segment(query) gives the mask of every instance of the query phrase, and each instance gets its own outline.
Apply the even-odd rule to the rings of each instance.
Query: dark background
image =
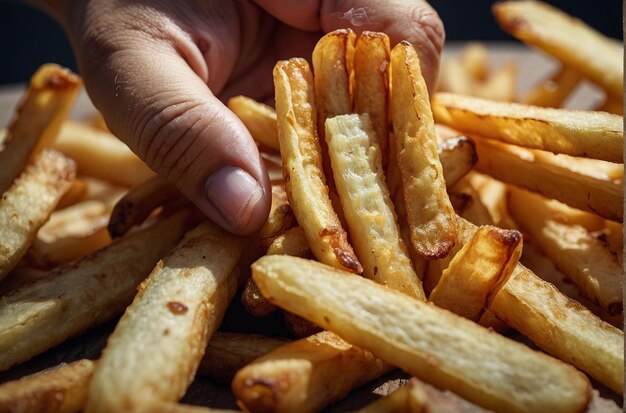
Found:
[[[76,70],[71,49],[63,31],[56,22],[45,14],[20,3],[4,1],[0,0],[0,84],[26,81],[39,65],[46,62],[56,62]],[[494,1],[478,0],[432,0],[431,4],[437,9],[445,25],[448,40],[512,40],[509,36],[502,32],[491,15],[490,6]],[[620,0],[548,0],[553,4],[567,12],[580,18],[610,37],[622,39],[622,6]]]

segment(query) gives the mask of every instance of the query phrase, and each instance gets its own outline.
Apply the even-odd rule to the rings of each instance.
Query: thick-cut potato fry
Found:
[[[477,42],[470,42],[464,47],[461,58],[462,64],[466,71],[476,80],[481,82],[486,81],[489,74],[489,62],[488,51],[484,44]]]
[[[490,226],[479,228],[472,238],[468,241],[454,257],[447,268],[443,272],[437,285],[429,296],[429,301],[441,307],[474,321],[479,321],[497,293],[506,282],[520,257],[522,249],[522,235],[518,231],[504,230]]]
[[[161,177],[156,176],[147,180],[129,191],[117,202],[112,212],[108,226],[108,230],[112,238],[116,238],[121,236],[127,232],[132,226],[141,224],[155,209],[167,203],[172,204],[172,203],[183,204],[186,200],[174,185],[167,182]]]
[[[46,277],[50,275],[50,271],[42,269],[29,265],[23,260],[0,282],[0,296],[5,295],[25,285]]]
[[[7,275],[25,253],[27,249],[34,240],[40,227],[46,222],[64,192],[70,187],[75,175],[76,168],[74,162],[58,152],[46,149],[39,154],[2,196],[0,200],[0,279]]]
[[[458,192],[451,192],[449,195],[456,212],[460,216],[476,225],[493,225],[493,219],[489,211],[480,198],[477,192],[471,186],[458,185],[455,189],[460,191]],[[457,188],[460,186],[462,189]]]
[[[561,107],[565,101],[582,80],[582,77],[579,72],[567,66],[563,66],[553,77],[541,83],[531,90],[523,97],[522,102],[529,105],[548,107]]]
[[[456,93],[462,95],[472,95],[474,92],[475,81],[461,60],[452,58],[448,59],[444,59],[441,65],[438,82],[438,90],[447,92]]]
[[[29,87],[23,99],[16,110],[16,114],[0,147],[0,162],[2,166],[0,174],[0,194],[6,191],[24,168],[29,160],[35,156],[45,147],[49,145],[59,132],[60,126],[67,116],[81,86],[81,81],[79,77],[68,70],[54,64],[45,64],[38,69],[31,79]]]
[[[474,86],[473,96],[505,102],[513,102],[516,100],[517,92],[517,82],[518,72],[517,65],[511,62],[508,62],[501,67],[495,72],[484,82]]]
[[[86,398],[89,381],[96,365],[92,360],[83,359],[78,361],[57,366],[51,369],[0,385],[0,412],[7,413],[37,413],[41,412],[54,413],[77,413],[81,411]]]
[[[445,140],[439,146],[439,156],[442,166],[444,178],[447,188],[451,188],[464,176],[471,170],[478,160],[475,147],[473,141],[463,136],[459,136]]]
[[[276,114],[273,108],[248,97],[242,96],[236,96],[228,100],[227,104],[229,109],[235,113],[247,128],[255,141],[259,144],[276,151],[280,150],[277,132],[277,125]]]
[[[614,98],[608,95],[603,104],[597,110],[603,111],[617,115],[623,116],[624,112],[624,104],[622,99]]]
[[[124,238],[71,265],[54,272],[50,276],[21,288],[6,296],[0,298],[0,372],[5,370],[40,353],[93,326],[104,322],[121,313],[135,295],[137,285],[143,280],[159,259],[172,248],[185,232],[190,211],[182,211],[143,230]]]
[[[284,256],[269,256],[260,259],[252,265],[254,279],[263,293],[274,303],[342,336],[355,345],[371,351],[389,363],[401,367],[407,372],[442,388],[446,388],[481,406],[502,412],[581,412],[590,399],[591,387],[586,377],[571,366],[479,326],[472,322],[447,311],[419,301],[370,281],[313,261]]]
[[[388,115],[390,44],[388,36],[383,33],[364,31],[357,39],[354,51],[354,112],[360,114],[368,113],[370,117],[377,139],[380,148],[383,167],[387,165],[389,158],[389,122]]]
[[[362,273],[362,268],[347,239],[347,235],[340,222],[331,204],[322,168],[321,151],[316,127],[317,117],[315,107],[312,75],[305,59],[289,59],[291,60],[278,62],[274,69],[274,77],[279,136],[285,183],[290,204],[298,221],[302,227],[314,255],[322,262],[358,273]]]
[[[133,187],[154,176],[154,172],[130,150],[127,146],[110,134],[96,129],[88,125],[75,122],[68,121],[63,124],[56,140],[52,142],[51,146],[75,160],[78,165],[78,173],[110,181],[116,184],[128,187]]]
[[[418,56],[412,45],[407,42],[401,42],[392,49],[391,56],[391,111],[397,150],[397,161],[401,172],[407,217],[413,248],[424,258],[430,260],[445,256],[454,244],[456,237],[455,214],[447,194],[443,173],[437,150],[437,143],[427,89],[421,73]]]
[[[158,263],[148,278],[141,286],[133,302],[127,309],[109,340],[92,378],[85,412],[109,412],[127,409],[132,410],[160,402],[176,402],[183,396],[193,378],[209,339],[220,323],[228,305],[236,292],[238,279],[234,271],[244,252],[254,240],[229,234],[212,222],[206,221],[187,234],[168,256]]]
[[[477,171],[488,174],[499,180],[522,187],[560,201],[573,207],[594,213],[608,219],[621,222],[623,217],[623,177],[612,178],[610,171],[614,165],[619,168],[623,166],[600,161],[588,160],[594,165],[587,165],[576,158],[563,155],[554,155],[548,152],[527,149],[473,136],[478,155]]]
[[[367,114],[361,115],[352,114],[337,116],[326,121],[326,137],[336,185],[356,253],[363,266],[363,276],[425,302],[426,298],[420,280],[414,270],[405,245],[401,237],[392,202],[385,182],[380,151],[374,129]]]
[[[508,188],[506,184],[495,179],[488,175],[479,173],[474,170],[467,174],[463,182],[466,186],[472,188],[473,192],[477,193],[481,203],[488,211],[492,221],[489,224],[506,229],[518,229],[517,225],[509,214],[507,204]]]
[[[586,77],[601,86],[616,98],[623,99],[623,50],[622,43],[606,37],[580,20],[569,15],[546,3],[535,1],[506,1],[494,4],[492,10],[497,21],[504,30],[529,45],[534,46],[555,57],[578,71]]]
[[[57,204],[56,207],[57,210],[62,209],[75,204],[83,200],[87,192],[87,183],[83,180],[77,178],[72,181],[70,188],[66,191]]]
[[[288,202],[285,193],[279,195],[273,187],[272,194],[272,203],[270,213],[266,222],[259,231],[259,242],[262,247],[267,248],[272,244],[275,239],[283,233],[297,224],[293,211]]]
[[[616,115],[600,112],[549,108],[496,101],[446,93],[437,93],[432,102],[432,108],[435,120],[464,133],[475,134],[520,146],[576,156],[586,157],[613,162],[623,162],[623,119]]]
[[[313,412],[318,411],[331,403],[344,397],[352,390],[380,376],[393,368],[370,353],[346,342],[331,332],[324,331],[303,339],[286,344],[260,357],[241,369],[235,376],[232,383],[232,390],[239,403],[251,411],[298,412]]]
[[[109,210],[112,210],[119,200],[128,192],[128,188],[123,186],[117,185],[105,180],[87,176],[79,176],[80,179],[85,182],[87,186],[87,190],[84,196],[83,200],[97,200],[103,202]]]
[[[509,207],[513,217],[537,242],[544,252],[554,263],[566,275],[580,288],[586,297],[599,304],[610,314],[614,315],[622,312],[623,302],[623,270],[607,246],[590,234],[585,228],[578,225],[570,225],[560,222],[558,201],[549,200],[537,195],[511,186],[509,196]]]

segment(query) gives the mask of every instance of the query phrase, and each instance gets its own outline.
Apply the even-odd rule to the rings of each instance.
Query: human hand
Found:
[[[434,87],[444,38],[443,26],[434,10],[423,0],[280,1],[268,0],[247,1],[77,0],[73,1],[46,1],[69,34],[87,90],[96,107],[102,112],[110,129],[159,174],[172,182],[212,220],[233,233],[248,234],[260,228],[267,218],[271,201],[271,190],[266,170],[253,139],[242,123],[222,102],[235,95],[242,94],[264,102],[273,99],[272,70],[276,60],[309,56],[322,34],[336,29],[350,27],[358,33],[365,30],[382,31],[388,34],[393,45],[401,40],[409,40],[419,52],[423,74],[430,88]]]

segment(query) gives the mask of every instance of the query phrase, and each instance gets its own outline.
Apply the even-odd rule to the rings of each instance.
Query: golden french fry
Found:
[[[90,125],[99,130],[106,132],[110,132],[102,114],[100,112],[96,112],[91,118],[89,122]]]
[[[488,51],[484,44],[477,42],[469,42],[463,49],[461,59],[462,65],[469,74],[477,81],[483,82],[486,81],[489,74],[489,62]]]
[[[607,96],[603,104],[597,110],[606,112],[621,116],[623,116],[624,112],[624,104],[622,99],[618,99],[610,96]]]
[[[277,307],[270,302],[264,297],[262,295],[257,286],[250,277],[246,282],[241,295],[241,301],[246,311],[255,316],[261,317],[269,314],[277,310]]]
[[[248,97],[242,96],[236,96],[228,100],[228,108],[236,114],[246,127],[256,142],[268,148],[278,151],[280,150],[277,132],[277,125],[276,114],[273,108]]]
[[[79,202],[84,199],[87,192],[87,184],[83,179],[75,178],[71,183],[70,187],[63,195],[59,201],[56,206],[56,210],[60,210],[75,204]]]
[[[529,148],[576,156],[586,157],[613,162],[622,162],[624,141],[622,117],[602,112],[547,108],[513,103],[501,102],[447,93],[437,93],[432,102],[432,108],[436,121],[468,134],[473,134]]]
[[[501,412],[581,412],[589,401],[591,388],[587,378],[573,367],[488,330],[454,314],[379,285],[374,282],[316,262],[288,256],[265,256],[252,265],[253,277],[263,293],[274,303],[344,337],[352,343],[372,352],[389,363],[401,367],[406,371],[441,388],[448,389],[481,406]]]
[[[280,144],[284,168],[284,179],[290,204],[298,221],[301,225],[313,253],[320,261],[339,268],[343,268],[358,273],[362,273],[362,268],[347,239],[347,235],[340,222],[331,204],[322,168],[321,151],[316,127],[317,117],[315,107],[312,75],[307,62],[303,59],[289,59],[291,60],[278,62],[274,69],[274,78],[276,93],[276,102]]]
[[[156,402],[176,402],[182,397],[193,379],[209,339],[220,323],[228,305],[236,292],[238,279],[234,271],[244,252],[254,240],[250,238],[237,237],[226,232],[213,223],[206,221],[188,233],[169,255],[158,263],[148,278],[142,284],[133,302],[127,309],[109,340],[92,378],[85,412],[108,412],[140,408]]]
[[[357,38],[354,53],[354,112],[360,114],[369,114],[377,139],[380,148],[383,167],[387,165],[389,158],[389,121],[388,116],[389,82],[390,45],[388,36],[383,33],[366,31]]]
[[[23,413],[32,412],[77,413],[81,411],[87,394],[88,384],[96,364],[92,360],[83,359],[71,363],[62,365],[0,385],[0,412],[19,412]]]
[[[492,10],[497,21],[504,30],[525,43],[538,48],[560,60],[565,64],[572,67],[591,80],[599,85],[616,98],[623,99],[623,50],[622,43],[606,37],[580,20],[569,15],[546,3],[537,1],[504,1],[493,5]]]
[[[5,370],[38,354],[93,326],[104,322],[121,313],[135,295],[137,286],[146,276],[160,257],[167,253],[184,234],[189,216],[189,211],[181,211],[141,231],[119,240],[76,263],[56,271],[50,276],[23,287],[6,296],[0,297],[0,372]]]
[[[259,231],[260,245],[265,248],[268,248],[273,242],[280,235],[297,224],[294,214],[286,198],[286,193],[283,199],[282,194],[278,194],[273,188],[271,209],[267,221]]]
[[[40,227],[46,222],[64,192],[70,187],[75,175],[75,166],[74,162],[58,152],[46,149],[35,158],[2,196],[0,200],[0,280],[11,271],[26,252],[28,248],[34,240]]]
[[[401,236],[383,172],[380,150],[373,126],[367,114],[361,115],[352,114],[333,117],[326,120],[326,137],[337,189],[352,238],[356,253],[363,266],[363,275],[381,284],[421,300],[426,300],[420,280],[416,274]]]
[[[524,104],[547,107],[561,107],[567,98],[580,83],[582,78],[578,71],[564,65],[553,77],[541,83],[527,93],[522,100]]]
[[[477,171],[488,174],[501,181],[519,186],[557,200],[576,208],[597,214],[607,219],[621,222],[623,214],[623,176],[614,177],[612,171],[614,167],[620,169],[622,165],[593,160],[584,160],[563,155],[555,155],[544,151],[532,150],[487,139],[471,136],[475,143],[478,156]]]
[[[437,285],[429,296],[429,301],[440,307],[444,308],[466,318],[478,322],[501,287],[505,284],[518,261],[522,250],[522,235],[518,231],[504,230],[491,226],[486,226],[479,228],[472,238],[468,241],[454,257],[447,268],[443,272]]]
[[[110,181],[116,184],[128,187],[133,187],[154,176],[154,172],[142,161],[123,143],[110,134],[94,128],[89,125],[68,121],[63,124],[56,140],[50,146],[75,160],[78,166],[78,173]]]
[[[470,186],[459,185],[463,189],[457,189],[461,192],[454,192],[450,193],[450,198],[457,213],[460,216],[476,225],[493,225],[493,219],[488,209],[482,202],[478,193]]]
[[[517,91],[517,84],[518,70],[516,64],[510,62],[505,64],[495,72],[484,82],[475,86],[474,89],[473,95],[482,98],[505,102],[512,102],[516,101]]]
[[[441,65],[438,82],[438,90],[447,92],[456,93],[462,95],[473,95],[475,86],[476,83],[469,71],[459,59],[448,58],[443,60]]]
[[[391,109],[394,133],[397,147],[397,161],[401,172],[407,217],[413,247],[424,259],[435,259],[445,256],[454,244],[456,236],[455,214],[448,197],[442,169],[437,150],[437,143],[427,89],[421,73],[418,56],[409,42],[401,42],[391,51]]]
[[[447,188],[451,188],[464,176],[471,170],[478,160],[475,147],[473,141],[463,136],[459,136],[445,140],[439,146],[439,156],[442,166],[444,178]]]
[[[477,194],[481,204],[487,209],[492,221],[488,223],[505,229],[518,229],[517,225],[508,212],[507,201],[508,192],[506,184],[495,179],[488,175],[482,174],[474,170],[467,174],[463,182],[465,186],[471,188],[471,193]]]
[[[95,200],[103,202],[107,207],[107,209],[112,210],[119,200],[128,192],[128,188],[123,186],[117,185],[105,180],[87,176],[79,176],[82,181],[86,183],[86,192],[83,198],[85,200]]]
[[[331,332],[326,331],[284,345],[258,358],[237,372],[231,386],[234,394],[240,404],[251,411],[300,412],[313,412],[318,411],[331,403],[344,397],[352,390],[380,376],[393,368],[370,353],[346,342]]]
[[[513,217],[537,242],[545,253],[563,273],[567,275],[582,291],[585,296],[597,303],[611,315],[622,313],[623,301],[623,270],[607,246],[592,236],[584,227],[561,222],[558,201],[546,199],[538,195],[511,186],[509,196],[509,208]]]
[[[68,70],[54,64],[45,64],[38,69],[31,79],[29,87],[23,99],[16,110],[16,114],[0,147],[0,162],[2,166],[0,174],[0,194],[6,191],[24,168],[29,160],[35,156],[45,147],[49,146],[59,132],[60,126],[67,116],[82,83],[79,77]]]

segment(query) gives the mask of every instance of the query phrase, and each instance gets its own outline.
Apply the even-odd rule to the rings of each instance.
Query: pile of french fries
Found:
[[[397,368],[412,376],[403,387],[362,408],[361,412],[608,412],[621,410],[595,389],[618,400],[624,389],[623,280],[623,141],[621,48],[580,22],[541,2],[498,2],[493,11],[504,30],[562,61],[563,69],[516,104],[516,68],[511,65],[489,75],[487,50],[472,44],[458,61],[442,69],[441,92],[429,97],[415,49],[405,41],[392,47],[384,33],[337,30],[323,37],[312,52],[312,69],[303,57],[280,61],[274,68],[276,109],[240,95],[228,102],[259,144],[272,180],[272,208],[265,226],[254,236],[237,238],[208,221],[171,185],[155,175],[104,128],[66,120],[80,85],[79,77],[55,65],[45,65],[36,72],[8,130],[0,135],[0,370],[7,371],[83,332],[122,315],[98,360],[81,359],[0,385],[0,412],[212,412],[225,410],[178,404],[197,374],[230,386],[239,409],[254,412],[317,412]],[[223,331],[220,327],[234,299],[258,319],[282,314],[290,337]],[[583,78],[606,90],[607,101],[601,111],[570,111],[559,107]]]

